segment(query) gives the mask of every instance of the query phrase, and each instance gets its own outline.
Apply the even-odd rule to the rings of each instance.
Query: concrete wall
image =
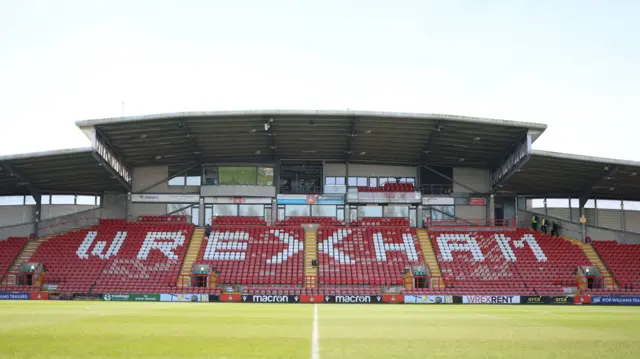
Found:
[[[586,235],[591,237],[591,239],[595,241],[600,240],[615,240],[620,243],[629,244],[640,244],[640,233],[625,232],[617,230],[586,225]],[[560,226],[560,235],[580,239],[582,238],[582,227],[580,223],[570,221],[560,218],[555,218],[547,215],[547,218],[552,221],[557,221]],[[530,227],[532,212],[519,211],[520,227]]]
[[[102,207],[103,209],[101,213],[102,218],[123,219],[127,219],[127,212],[129,207],[127,194],[109,193],[104,193],[102,201]]]
[[[490,192],[490,175],[489,171],[485,169],[480,169],[459,167],[457,168],[453,168],[453,193],[468,193],[474,192],[454,182],[458,182],[472,188],[478,193],[486,193]]]
[[[401,166],[370,165],[364,164],[351,164],[350,162],[348,176],[353,177],[412,177],[417,178],[417,167]],[[346,164],[342,163],[326,163],[324,167],[324,177],[346,177],[347,173]]]
[[[132,193],[137,193],[159,181],[163,182],[146,191],[149,193],[200,193],[200,186],[169,186],[167,178],[169,174],[168,170],[168,166],[152,166],[150,167],[138,167],[133,169],[132,174]]]
[[[485,220],[486,220],[487,216],[487,206],[473,206],[455,205],[455,216],[461,219]]]

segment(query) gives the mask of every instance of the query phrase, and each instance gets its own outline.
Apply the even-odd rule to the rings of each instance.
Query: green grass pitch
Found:
[[[0,358],[230,358],[311,358],[314,305],[294,304],[164,303],[64,302],[7,302],[0,302]],[[318,305],[319,357],[323,359],[338,358],[524,358],[640,358],[640,307],[440,305]]]

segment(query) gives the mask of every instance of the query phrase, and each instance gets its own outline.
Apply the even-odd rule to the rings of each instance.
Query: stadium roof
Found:
[[[43,194],[61,193],[70,194],[97,194],[105,191],[126,192],[122,184],[111,174],[110,170],[99,161],[91,148],[82,148],[5,156],[0,156],[0,194],[7,195],[27,195],[32,194],[32,188],[39,190]]]
[[[290,159],[297,160],[330,160],[366,163],[407,164],[415,165],[422,162],[434,165],[494,167],[504,154],[513,148],[517,141],[530,133],[533,141],[546,129],[546,125],[540,124],[447,115],[346,111],[272,111],[190,112],[79,121],[77,125],[90,136],[94,128],[97,137],[108,145],[114,153],[130,166],[194,162],[209,163],[232,162],[261,162]]]
[[[534,150],[530,159],[523,165],[521,169],[512,175],[500,190],[508,193],[541,197],[572,197],[577,198],[584,196],[593,198],[614,199],[640,200],[640,162],[629,161]]]

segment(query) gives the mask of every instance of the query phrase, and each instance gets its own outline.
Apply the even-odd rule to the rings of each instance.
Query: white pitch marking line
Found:
[[[312,331],[312,338],[311,355],[311,359],[320,359],[319,341],[318,318],[318,308],[317,304],[314,304],[313,328]]]

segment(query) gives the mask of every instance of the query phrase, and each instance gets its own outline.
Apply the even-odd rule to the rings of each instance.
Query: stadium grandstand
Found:
[[[87,148],[0,157],[0,290],[42,292],[65,297],[100,295],[178,293],[210,295],[237,301],[240,295],[301,296],[319,301],[337,295],[453,295],[556,296],[585,294],[640,295],[640,176],[640,163],[533,150],[532,145],[548,126],[541,124],[446,115],[344,111],[244,111],[179,113],[91,120],[76,123],[92,144]]]

